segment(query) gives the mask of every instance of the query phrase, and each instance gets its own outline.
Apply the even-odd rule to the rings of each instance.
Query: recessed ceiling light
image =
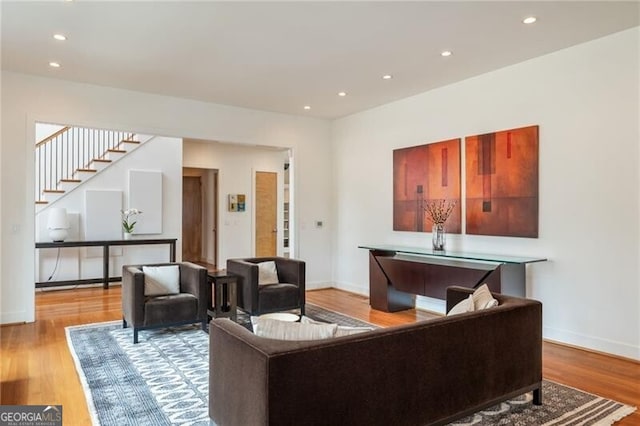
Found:
[[[54,33],[53,38],[60,41],[64,41],[67,40],[67,37],[62,34],[55,34]]]
[[[529,16],[531,17],[527,17],[521,21],[525,24],[532,24],[536,22],[537,20],[537,18],[533,16]]]
[[[311,108],[311,106],[307,105],[303,107],[305,110],[310,110]]]
[[[342,91],[340,92],[338,92],[338,96],[343,97],[344,97],[348,94],[346,92]]]
[[[49,62],[49,66],[55,68],[59,68],[61,65],[57,62]]]
[[[393,77],[392,75],[388,74],[387,75],[383,75],[382,78],[382,79],[387,80],[392,79]]]
[[[451,56],[452,54],[452,52],[447,50],[441,52],[441,56],[446,57]]]

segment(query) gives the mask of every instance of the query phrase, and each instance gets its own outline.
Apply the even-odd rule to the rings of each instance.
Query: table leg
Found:
[[[103,246],[103,289],[108,289],[109,287],[109,252],[110,252],[108,243]]]

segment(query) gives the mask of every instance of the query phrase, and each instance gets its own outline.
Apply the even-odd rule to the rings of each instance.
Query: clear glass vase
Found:
[[[445,224],[443,223],[434,223],[432,227],[432,242],[433,250],[443,251],[445,248],[446,241]]]

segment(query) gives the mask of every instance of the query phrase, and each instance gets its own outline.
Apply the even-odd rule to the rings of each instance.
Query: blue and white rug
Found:
[[[134,426],[143,425],[210,425],[208,414],[208,367],[209,336],[196,325],[143,331],[139,332],[139,343],[134,345],[131,328],[123,329],[121,320],[116,322],[66,327],[68,343],[87,398],[87,403],[94,425]],[[352,326],[370,326],[371,324],[308,304],[306,315],[318,320]],[[249,315],[239,314],[238,322],[250,327]]]
[[[123,329],[120,321],[116,322],[67,327],[67,338],[85,393],[93,424],[102,426],[213,425],[208,416],[209,336],[196,325],[140,332],[140,343],[133,345],[131,328]],[[544,406],[533,406],[529,393],[459,421],[455,425],[566,425],[571,424],[608,425],[633,412],[635,408],[545,380],[543,386]],[[370,324],[307,304],[307,315],[315,319],[353,326]]]

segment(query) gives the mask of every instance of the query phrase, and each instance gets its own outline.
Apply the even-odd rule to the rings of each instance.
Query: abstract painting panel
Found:
[[[466,156],[466,234],[538,238],[538,125],[520,128],[467,137],[465,138]]]
[[[432,222],[429,215],[423,210],[427,202],[441,200],[456,201],[455,208],[446,223],[446,233],[461,233],[461,211],[460,200],[461,194],[460,173],[461,169],[460,152],[461,139],[455,139],[451,140],[395,150],[393,152],[393,173],[394,177],[393,200],[394,205],[393,230],[401,231],[431,232]]]

